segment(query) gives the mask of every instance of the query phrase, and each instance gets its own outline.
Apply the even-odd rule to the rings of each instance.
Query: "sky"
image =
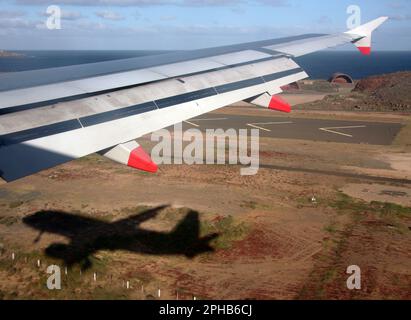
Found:
[[[209,47],[310,33],[337,33],[347,30],[347,6],[356,5],[361,9],[361,18],[363,23],[381,16],[388,16],[392,18],[374,34],[374,46],[375,50],[411,50],[411,0],[337,0],[331,1],[317,0],[87,0],[0,0],[0,49],[10,50],[183,50]],[[45,26],[48,18],[47,9],[50,5],[58,5],[62,12],[61,30],[50,30]]]

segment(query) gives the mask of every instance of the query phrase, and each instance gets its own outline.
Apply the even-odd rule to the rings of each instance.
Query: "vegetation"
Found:
[[[201,224],[201,234],[204,236],[208,234],[216,233],[220,235],[212,242],[215,249],[229,249],[234,241],[238,241],[243,239],[247,236],[249,229],[245,223],[241,222],[236,222],[232,216],[228,216],[226,217],[220,217],[212,221],[203,221]]]

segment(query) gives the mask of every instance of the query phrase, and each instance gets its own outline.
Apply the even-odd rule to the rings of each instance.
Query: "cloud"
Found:
[[[95,13],[96,15],[97,16],[101,18],[106,20],[110,20],[115,21],[124,20],[125,18],[121,15],[120,14],[113,11],[106,10],[104,11],[99,11]]]
[[[396,15],[391,15],[390,18],[391,20],[398,21],[410,21],[411,19],[411,14],[400,14]]]
[[[145,6],[172,5],[177,5],[179,6],[184,5],[188,6],[197,5],[208,5],[206,4],[221,5],[218,3],[224,3],[229,2],[234,3],[238,1],[232,0],[220,0],[222,1],[214,0],[60,0],[59,4],[73,5],[92,6]],[[19,4],[30,5],[46,5],[50,4],[50,0],[15,0],[15,3]]]
[[[322,15],[324,16],[319,17],[316,21],[315,19],[315,23],[322,25],[326,24],[330,24],[332,21],[330,17],[328,16]]]
[[[289,6],[289,2],[286,0],[256,0],[255,2],[259,4],[272,6],[277,7],[284,7]]]
[[[165,16],[161,16],[160,19],[160,20],[165,22],[174,21],[178,18],[177,17],[173,15],[163,15]]]
[[[240,7],[235,7],[231,8],[231,11],[236,14],[239,14],[240,15],[245,13],[247,11],[244,8]]]
[[[83,16],[80,12],[63,9],[61,12],[61,18],[64,20],[68,20],[72,21],[81,19]],[[49,15],[46,11],[40,13],[40,16],[47,17],[49,17]]]
[[[35,22],[29,21],[25,19],[17,18],[8,18],[6,19],[0,19],[0,28],[5,29],[28,29],[35,28],[36,24]]]
[[[390,2],[388,5],[388,7],[394,9],[398,10],[406,8],[404,7],[406,6],[402,3],[398,2]]]
[[[82,18],[83,17],[81,13],[76,11],[74,11],[62,10],[62,19],[69,20],[77,20]]]

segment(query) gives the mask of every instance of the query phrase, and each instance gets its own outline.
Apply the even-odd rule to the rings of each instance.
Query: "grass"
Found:
[[[122,253],[118,253],[120,258],[111,252],[107,251],[99,251],[89,257],[92,268],[80,272],[81,265],[75,265],[69,269],[66,276],[64,262],[47,256],[41,251],[25,252],[8,248],[7,253],[0,256],[0,270],[13,279],[18,283],[27,283],[30,289],[17,291],[14,297],[11,291],[6,293],[3,297],[7,298],[30,299],[34,297],[42,299],[105,299],[112,300],[129,298],[134,295],[138,299],[141,285],[144,284],[144,288],[151,288],[155,279],[151,273],[146,274],[140,270],[130,271],[126,274],[120,270],[124,267],[117,265],[119,261],[124,264]],[[244,239],[248,232],[246,224],[231,216],[221,217],[212,220],[208,217],[216,217],[211,214],[200,214],[200,233],[202,237],[217,232],[221,235],[212,242],[213,247],[222,249],[229,248],[233,241]],[[50,275],[46,273],[46,267],[53,264],[60,266],[62,290],[49,290],[46,286],[47,280]],[[176,222],[181,220],[189,209],[177,209],[167,208],[161,212],[157,218],[163,223],[171,224],[172,221]],[[126,216],[147,210],[149,207],[139,206],[120,210],[110,215],[104,216],[103,219],[112,220],[114,216]],[[121,286],[122,279],[128,280],[135,285],[132,291]],[[11,257],[12,250],[16,253],[16,259],[12,262]],[[97,282],[93,281],[93,272],[97,272]],[[41,269],[37,267],[37,259],[41,259]],[[0,221],[6,224],[6,219]],[[19,275],[25,274],[24,278]]]
[[[340,213],[351,213],[355,221],[357,222],[361,221],[366,214],[371,215],[376,219],[387,225],[391,225],[401,232],[408,230],[404,223],[411,218],[411,208],[392,203],[373,201],[369,203],[359,200],[354,199],[347,195],[340,192],[337,197],[337,200],[331,201],[329,205],[334,208]]]
[[[395,138],[394,142],[392,143],[395,145],[411,147],[411,117],[407,122],[405,126],[399,133]]]
[[[337,227],[335,223],[331,223],[331,224],[325,227],[324,230],[325,231],[328,233],[333,234],[337,232],[338,231]]]
[[[101,156],[97,154],[92,154],[75,160],[76,162],[81,163],[99,163],[106,160]]]
[[[375,221],[379,223],[371,224],[364,224],[368,232],[372,232],[374,228],[382,228],[377,231],[393,232],[392,229],[396,232],[402,233],[409,232],[408,226],[408,222],[411,217],[411,208],[402,206],[395,204],[374,201],[370,203],[361,200],[357,200],[341,192],[338,192],[336,199],[329,200],[324,204],[333,208],[340,214],[348,215],[350,222],[344,225],[340,225],[335,221],[324,227],[324,231],[327,232],[327,237],[323,242],[323,250],[316,258],[316,264],[310,276],[311,280],[304,286],[297,298],[304,299],[310,298],[321,299],[327,298],[327,294],[332,294],[332,286],[336,283],[342,280],[340,274],[343,256],[347,248],[348,242],[358,224],[366,220]],[[331,289],[327,288],[331,285]]]
[[[370,205],[380,216],[385,217],[389,216],[393,216],[393,215],[399,218],[411,218],[411,208],[409,207],[404,207],[400,205],[391,203],[385,203],[372,201]]]
[[[25,203],[22,201],[15,201],[10,203],[9,202],[9,207],[10,209],[14,209],[19,207]]]
[[[213,246],[217,249],[227,249],[231,247],[233,242],[241,240],[245,238],[249,231],[249,229],[245,223],[241,222],[236,222],[232,216],[228,216],[212,221],[205,221],[201,222],[200,228],[202,236],[213,233],[217,233],[220,235],[213,242]]]
[[[92,268],[88,270],[80,272],[80,266],[73,267],[68,269],[68,275],[65,274],[65,267],[60,260],[54,259],[46,256],[40,251],[25,252],[9,249],[10,252],[14,251],[16,254],[16,258],[13,262],[10,255],[3,255],[0,260],[0,270],[5,271],[9,277],[13,276],[16,281],[28,283],[30,288],[29,293],[23,290],[18,293],[8,292],[4,298],[32,299],[32,297],[50,299],[71,299],[77,296],[82,298],[89,298],[96,297],[100,299],[106,298],[113,299],[125,298],[119,290],[114,289],[109,285],[107,285],[107,264],[108,258],[102,253],[101,258],[89,257],[92,262]],[[46,268],[51,265],[56,265],[60,267],[62,290],[49,290],[46,286],[47,280],[50,275],[46,272]],[[98,281],[94,284],[92,275],[95,271],[98,276]],[[37,259],[41,260],[41,268],[37,268]],[[24,271],[25,279],[20,276]],[[104,289],[100,286],[104,284]]]
[[[18,222],[19,220],[19,218],[12,216],[4,216],[6,217],[1,217],[0,220],[0,224],[7,226],[10,226]]]
[[[331,200],[329,204],[329,206],[335,209],[339,212],[347,212],[347,211],[355,213],[362,213],[370,209],[370,205],[369,204],[365,202],[360,200],[356,200],[353,198],[341,192],[340,191],[337,195],[337,199],[335,200]]]
[[[258,205],[255,201],[243,201],[243,203],[239,206],[242,208],[252,209],[256,209]]]

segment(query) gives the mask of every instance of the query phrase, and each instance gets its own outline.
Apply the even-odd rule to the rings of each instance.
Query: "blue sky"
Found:
[[[363,23],[385,14],[392,19],[376,33],[374,39],[375,50],[411,50],[411,1],[407,0],[359,0],[313,1],[295,0],[52,0],[0,0],[0,49],[51,49],[55,50],[68,49],[76,50],[80,49],[97,50],[192,49],[308,33],[333,33],[345,31],[347,16],[346,10],[349,5],[357,5],[361,8]],[[49,30],[44,27],[47,18],[46,10],[49,5],[59,5],[63,11],[62,30]]]

